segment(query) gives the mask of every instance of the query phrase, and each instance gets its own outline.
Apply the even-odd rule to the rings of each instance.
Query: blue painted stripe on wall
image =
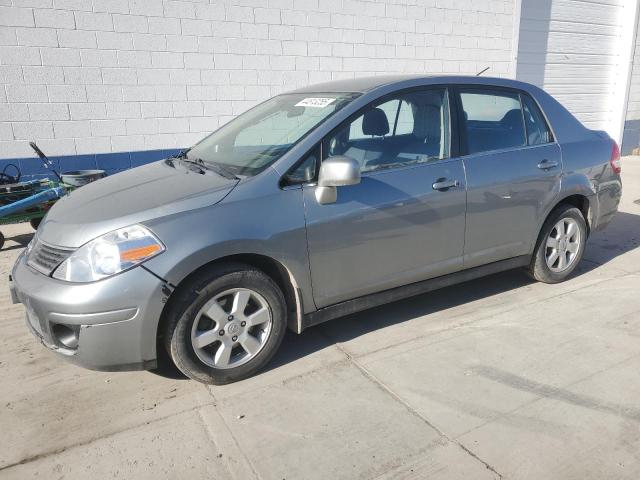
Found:
[[[59,156],[49,156],[56,169],[60,173],[76,170],[95,169],[105,170],[108,175],[131,168],[162,159],[178,153],[183,149],[163,149],[155,150],[98,154]],[[6,174],[15,175],[15,169],[8,164],[18,165],[22,174],[21,180],[28,180],[46,178],[55,178],[52,172],[45,168],[39,158],[0,159],[0,172],[6,168]]]

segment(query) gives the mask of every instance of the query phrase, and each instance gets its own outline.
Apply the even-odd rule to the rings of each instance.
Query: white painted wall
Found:
[[[222,1],[122,0],[0,0],[0,158],[32,157],[26,141],[37,138],[41,147],[52,155],[67,155],[146,150],[187,146],[246,108],[281,91],[325,80],[382,73],[474,73],[489,65],[491,75],[508,75],[512,58],[514,0],[379,0],[226,0]]]
[[[623,116],[624,93],[626,86],[626,75],[628,71],[631,37],[626,38],[629,32],[628,15],[633,20],[637,0],[522,0],[517,66],[517,78],[541,86],[560,101],[589,128],[607,130],[616,140],[620,138],[620,120]]]

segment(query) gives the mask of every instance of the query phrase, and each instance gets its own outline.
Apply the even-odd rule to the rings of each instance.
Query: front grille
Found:
[[[55,247],[46,244],[36,239],[35,244],[29,254],[27,260],[27,264],[42,273],[49,275],[73,252],[73,249],[67,249],[59,247]]]

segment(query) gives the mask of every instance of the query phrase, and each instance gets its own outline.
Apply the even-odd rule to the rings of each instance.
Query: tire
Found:
[[[277,351],[284,337],[287,323],[285,298],[277,285],[267,274],[247,265],[233,264],[213,268],[196,276],[178,288],[170,300],[163,335],[163,341],[168,354],[178,369],[190,378],[203,383],[221,385],[237,381],[253,375],[264,367]]]
[[[553,210],[543,225],[539,235],[528,272],[535,280],[546,283],[557,283],[566,280],[572,273],[582,259],[588,235],[586,222],[582,213],[578,208],[567,204],[562,204]],[[564,228],[564,237],[560,230]],[[563,257],[566,264],[562,265]]]

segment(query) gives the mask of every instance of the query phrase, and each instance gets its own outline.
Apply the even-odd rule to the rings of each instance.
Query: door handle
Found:
[[[436,180],[432,185],[433,190],[444,190],[449,188],[456,187],[460,186],[460,182],[457,180],[448,180],[443,178]]]
[[[546,159],[537,164],[537,168],[544,170],[554,168],[559,166],[559,163],[555,161],[550,161]]]

